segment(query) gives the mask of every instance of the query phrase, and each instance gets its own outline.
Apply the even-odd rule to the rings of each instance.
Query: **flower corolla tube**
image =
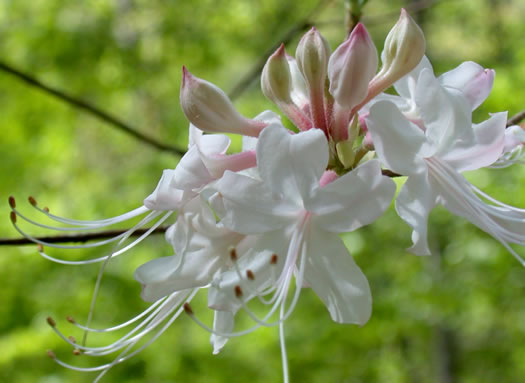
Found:
[[[524,263],[514,246],[525,244],[525,211],[497,201],[467,181],[461,172],[490,166],[503,167],[519,162],[525,137],[518,125],[506,130],[507,113],[496,113],[479,125],[472,122],[472,113],[490,93],[495,73],[470,61],[436,78],[424,53],[425,41],[420,29],[403,9],[400,19],[388,36],[380,57],[365,27],[360,23],[333,53],[326,39],[314,27],[301,38],[294,59],[282,46],[268,58],[261,75],[261,90],[295,126],[294,131],[286,129],[278,115],[268,110],[251,119],[240,114],[223,90],[184,69],[180,95],[182,109],[190,122],[188,150],[174,169],[164,170],[156,188],[138,208],[115,217],[93,221],[74,220],[53,215],[30,197],[30,204],[55,225],[33,221],[19,210],[14,198],[10,198],[12,224],[25,237],[38,244],[38,252],[47,259],[67,265],[102,263],[95,290],[99,287],[106,263],[136,246],[164,223],[170,223],[164,235],[174,255],[153,259],[137,268],[134,277],[142,286],[141,297],[152,305],[137,316],[112,328],[96,329],[68,317],[69,322],[88,333],[124,332],[119,339],[105,346],[92,347],[66,337],[53,318],[47,318],[50,325],[79,355],[92,356],[115,355],[112,362],[85,368],[67,364],[49,350],[49,355],[62,366],[80,371],[97,372],[96,382],[112,367],[129,359],[156,340],[179,316],[185,316],[210,333],[213,354],[220,352],[230,338],[244,335],[263,327],[278,327],[285,383],[289,381],[284,332],[286,319],[293,313],[303,288],[311,288],[325,305],[333,322],[364,325],[372,313],[372,299],[367,279],[338,236],[374,222],[389,208],[397,190],[391,172],[408,177],[394,203],[397,213],[412,229],[412,253],[431,254],[427,241],[427,219],[434,205],[443,204],[451,213],[465,218],[501,242],[520,262]],[[105,228],[131,220],[139,222],[115,237],[79,245],[50,243],[29,234],[20,223],[67,233]],[[112,250],[92,259],[74,262],[53,256],[47,249],[82,249],[112,245]],[[192,298],[202,290],[207,290],[208,307],[214,314],[213,324],[206,324],[191,305]],[[230,138],[225,133],[242,135],[242,151],[229,155]],[[252,327],[237,329],[234,317],[242,311],[254,321]],[[382,93],[393,84],[398,95]],[[252,306],[266,307],[263,315]]]

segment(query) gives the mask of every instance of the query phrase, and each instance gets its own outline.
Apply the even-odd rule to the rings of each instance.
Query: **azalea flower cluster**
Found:
[[[164,170],[158,185],[141,207],[117,217],[96,221],[80,221],[54,216],[30,198],[31,205],[51,219],[67,226],[55,227],[32,221],[16,209],[15,201],[11,198],[13,224],[23,235],[39,244],[40,255],[64,264],[105,263],[132,248],[176,213],[176,220],[165,233],[175,255],[154,259],[136,269],[135,278],[142,286],[142,299],[153,303],[147,310],[121,325],[105,329],[89,328],[70,318],[70,322],[88,332],[109,332],[131,327],[118,341],[102,347],[89,347],[65,336],[50,317],[50,326],[80,354],[98,356],[120,352],[112,363],[86,368],[69,365],[50,354],[61,365],[81,371],[99,371],[98,381],[111,367],[130,358],[157,339],[183,312],[210,333],[214,353],[218,353],[230,338],[249,333],[262,326],[279,327],[285,383],[289,381],[283,325],[296,306],[303,288],[311,288],[321,298],[334,322],[364,325],[371,315],[372,300],[368,281],[338,236],[374,222],[390,206],[397,189],[389,174],[408,176],[395,201],[396,213],[413,229],[411,253],[430,254],[427,238],[427,222],[430,211],[438,204],[469,221],[501,242],[521,263],[525,264],[513,245],[525,245],[525,210],[509,206],[487,195],[463,178],[462,172],[490,166],[503,167],[519,161],[525,133],[517,126],[506,129],[507,113],[495,113],[479,124],[472,123],[472,113],[490,93],[495,73],[469,61],[436,78],[429,60],[424,56],[425,42],[421,30],[404,10],[385,40],[380,71],[377,51],[365,27],[359,23],[345,41],[332,52],[328,43],[314,27],[301,38],[294,59],[282,46],[266,61],[261,80],[262,91],[294,125],[294,130],[286,129],[278,115],[267,110],[251,120],[241,115],[221,89],[184,69],[179,101],[190,123],[188,150],[175,169]],[[17,218],[48,229],[67,231],[99,229],[137,217],[143,217],[131,230],[110,239],[78,246],[45,243],[19,229]],[[43,247],[78,248],[101,246],[114,243],[116,248],[108,255],[80,262],[66,261],[50,256]],[[190,305],[193,297],[202,289],[208,290],[208,306],[214,313],[213,325],[204,324]],[[253,327],[236,331],[234,323],[237,312],[243,311],[253,319]],[[230,139],[224,132],[242,135],[242,152],[229,154]],[[134,230],[153,222],[143,235],[129,242]],[[268,310],[259,317],[252,307],[255,302]],[[398,95],[382,93],[393,85]]]

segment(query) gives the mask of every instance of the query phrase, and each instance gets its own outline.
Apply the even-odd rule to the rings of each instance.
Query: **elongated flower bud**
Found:
[[[209,82],[194,76],[183,66],[183,76],[180,94],[180,102],[184,113],[190,122],[200,129],[206,132],[211,132],[234,133],[249,136],[257,137],[266,124],[259,121],[250,120],[244,117],[237,111],[228,97],[220,88]]]
[[[378,66],[378,57],[376,48],[367,31],[363,24],[359,23],[349,36],[349,38],[336,49],[330,58],[328,65],[328,74],[330,81],[330,92],[338,104],[346,108],[350,109],[359,103],[366,97],[368,89],[368,84],[375,74]]]
[[[269,99],[278,105],[282,103],[287,104],[291,103],[292,80],[291,73],[283,43],[277,50],[277,51],[272,54],[267,61],[263,69],[261,77],[261,87],[264,95]]]
[[[376,94],[385,89],[416,67],[423,57],[425,49],[425,41],[423,33],[419,27],[403,8],[400,17],[398,21],[391,30],[387,36],[381,57],[383,66],[378,74],[373,80],[373,87],[377,88]]]
[[[328,43],[324,37],[314,28],[313,28],[303,36],[296,50],[296,58],[298,66],[304,77],[310,89],[323,89],[327,71],[327,67],[330,54],[330,48]]]

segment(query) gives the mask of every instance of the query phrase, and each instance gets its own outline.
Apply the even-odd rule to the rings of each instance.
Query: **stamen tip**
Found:
[[[254,279],[255,281],[255,276],[253,272],[253,271],[248,269],[246,272],[246,275],[248,279],[253,281]]]
[[[230,257],[233,262],[237,261],[237,253],[235,248],[231,248],[230,251]]]
[[[49,213],[49,209],[47,206],[43,208],[43,211],[47,213]]]
[[[10,219],[13,224],[16,224],[17,218],[15,217],[17,217],[15,212],[13,211],[11,211],[10,215]]]
[[[56,323],[52,317],[47,317],[46,320],[48,324],[52,327],[56,327]]]
[[[38,244],[37,247],[39,253],[42,253],[44,250],[44,248],[42,244]]]
[[[81,350],[77,349],[75,349],[72,351],[73,355],[77,356],[81,355],[82,351],[81,353]]]
[[[14,197],[13,196],[9,196],[8,201],[11,208],[14,209],[16,208],[16,201]]]
[[[30,196],[29,195],[28,200],[31,205],[36,207],[37,205],[37,203],[34,197],[32,196]]]
[[[185,302],[183,306],[184,311],[189,315],[193,315],[194,313],[189,303],[187,302]]]
[[[71,336],[68,337],[68,338],[72,343],[76,343],[76,341],[75,337]]]
[[[48,356],[49,357],[54,360],[56,359],[56,357],[55,353],[51,350],[47,350],[46,352]]]
[[[271,265],[276,265],[278,261],[278,255],[274,253],[275,254],[272,254],[270,262]]]
[[[72,316],[67,316],[66,319],[67,321],[73,324],[76,324],[76,322]]]
[[[236,297],[238,298],[242,297],[243,293],[242,288],[238,285],[236,285],[234,289]]]

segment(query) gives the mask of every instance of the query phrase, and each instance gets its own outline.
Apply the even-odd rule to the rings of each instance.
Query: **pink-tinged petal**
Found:
[[[172,184],[175,174],[174,170],[167,169],[163,171],[161,178],[155,190],[144,200],[144,204],[148,209],[161,211],[164,210],[178,210],[181,206],[184,198],[183,197],[184,191],[177,188]]]
[[[230,155],[225,154],[229,146],[231,141],[229,137],[222,135],[203,135],[197,146],[200,152],[202,161],[206,167],[207,171],[216,179],[220,178],[227,169],[235,172],[256,166],[256,155],[254,150]]]
[[[381,162],[391,170],[400,174],[407,175],[416,174],[421,172],[427,167],[422,159],[433,154],[433,150],[428,143],[424,133],[420,128],[406,119],[396,107],[395,105],[387,101],[380,101],[372,106],[370,110],[370,115],[366,118],[368,130],[371,134],[375,149]]]
[[[228,311],[224,311],[216,310],[214,314],[213,330],[220,333],[232,333],[234,328],[234,314]],[[220,336],[213,333],[210,337],[210,342],[213,348],[213,353],[214,355],[218,354],[227,343],[229,339],[228,337]]]
[[[367,31],[363,24],[359,23],[350,35],[348,39],[339,46],[333,53],[330,58],[328,65],[328,76],[330,80],[330,92],[338,104],[345,108],[351,109],[365,99],[368,91],[368,84],[375,74],[377,69],[378,61],[378,57],[376,48]]]
[[[458,89],[464,93],[471,105],[471,109],[474,110],[483,103],[490,93],[493,85],[495,75],[495,71],[491,69],[486,69],[474,62],[464,62],[456,68],[441,75],[439,78],[440,83],[444,86]]]
[[[243,175],[227,171],[224,175],[213,187],[221,194],[225,214],[222,218],[222,223],[228,228],[233,231],[245,234],[256,234],[275,230],[284,226],[298,214],[298,208],[285,202],[281,202],[275,199],[275,194],[268,190],[262,182]]]
[[[306,251],[305,279],[326,306],[333,320],[338,323],[351,323],[363,325],[369,320],[372,308],[372,299],[369,285],[367,279],[348,252],[338,235],[318,230],[313,225],[305,243]]]
[[[407,250],[417,255],[430,255],[427,238],[427,233],[428,217],[430,212],[436,204],[437,197],[433,189],[429,179],[428,172],[423,172],[422,174],[409,176],[402,188],[396,200],[395,207],[398,214],[408,225],[412,227],[412,239],[413,245]]]
[[[293,135],[281,126],[268,126],[260,135],[257,146],[258,169],[261,177],[268,189],[275,193],[282,195],[298,204],[304,199],[311,195],[313,189],[318,187],[320,179],[328,163],[328,143],[322,131],[315,129]]]
[[[438,156],[459,172],[474,170],[491,165],[499,158],[503,151],[505,143],[505,139],[507,116],[507,112],[495,113],[487,120],[479,124],[473,125],[474,140],[470,142],[460,141],[455,142],[448,150],[444,148],[444,153]]]
[[[458,140],[463,140],[467,141],[472,140],[472,133],[471,108],[463,93],[453,88],[444,88],[429,69],[423,69],[420,74],[416,89],[416,102],[421,117],[424,122],[428,139],[438,148],[445,148],[450,146],[454,142]]]
[[[379,161],[371,160],[361,165],[356,169],[318,190],[314,198],[305,206],[313,215],[312,219],[316,226],[330,232],[340,233],[352,231],[371,223],[381,216],[390,205],[395,193],[396,187],[394,182],[389,178],[382,175]]]
[[[237,111],[228,97],[220,88],[209,82],[194,76],[183,67],[183,77],[180,94],[180,100],[182,109],[189,121],[200,129],[207,132],[232,133],[257,137],[266,124],[245,118]]]
[[[220,178],[226,170],[236,172],[254,167],[257,165],[256,156],[256,151],[248,151],[230,155],[214,155],[203,157],[203,162],[205,163],[208,170],[215,178]]]

